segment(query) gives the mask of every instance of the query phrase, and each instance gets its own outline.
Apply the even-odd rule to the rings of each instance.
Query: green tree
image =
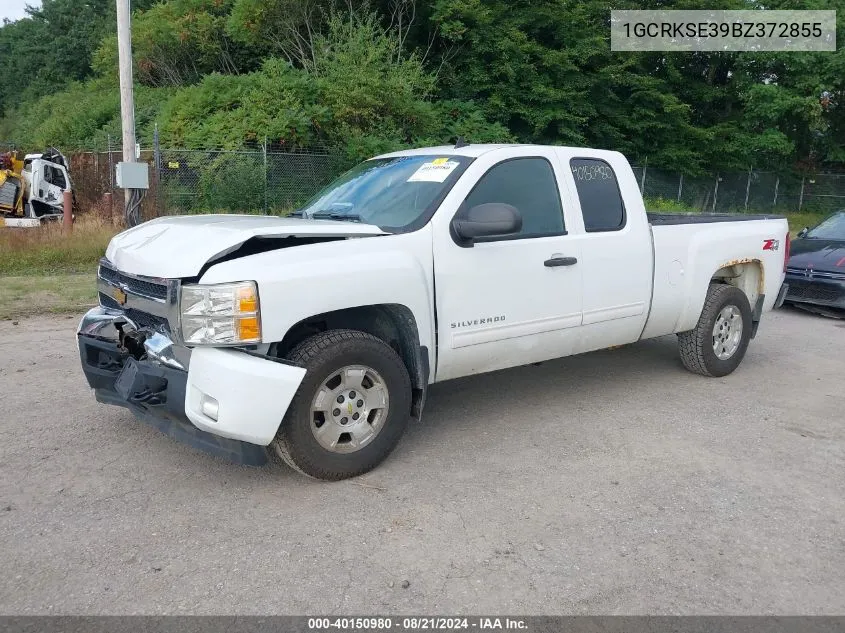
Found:
[[[443,142],[472,131],[483,132],[488,140],[507,140],[511,138],[505,127],[486,120],[479,107],[467,102],[453,101],[436,104],[430,98],[435,86],[434,76],[415,54],[401,56],[396,32],[384,29],[374,15],[353,16],[336,14],[328,20],[326,33],[315,38],[315,55],[308,68],[296,68],[285,59],[269,58],[259,71],[237,76],[216,73],[206,76],[199,84],[179,90],[162,108],[162,135],[175,145],[198,148],[219,147],[232,148],[263,141],[265,135],[272,144],[294,147],[322,145],[342,151],[353,160],[423,142]]]
[[[436,0],[432,18],[446,47],[451,47],[451,58],[443,77],[442,94],[454,98],[475,100],[483,104],[487,115],[505,125],[522,141],[608,147],[625,152],[633,158],[644,157],[668,164],[696,164],[695,145],[702,133],[691,121],[690,107],[672,93],[666,80],[656,73],[653,54],[612,53],[609,48],[609,7],[607,3],[566,0]]]
[[[747,132],[751,154],[748,160],[754,164],[766,162],[777,168],[791,167],[801,171],[813,171],[845,162],[845,45],[845,9],[837,11],[837,50],[832,52],[772,53],[738,56],[734,70],[737,80],[737,91],[741,104],[739,111],[743,130]],[[801,8],[816,9],[832,8],[825,2],[817,2]],[[775,3],[771,8],[793,8],[787,0]]]
[[[24,104],[8,112],[6,117],[0,120],[0,138],[12,139],[24,148],[37,149],[52,145],[68,150],[106,148],[108,135],[112,136],[112,142],[118,142],[121,136],[119,91],[117,85],[111,80],[100,78],[66,85],[65,89]],[[148,145],[152,139],[152,128],[162,103],[173,93],[169,90],[140,87],[135,91],[137,124],[141,141]]]
[[[195,83],[208,73],[216,72],[236,74],[254,68],[257,64],[248,47],[235,45],[226,33],[226,25],[233,0],[171,0],[155,5],[147,11],[136,13],[133,19],[133,54],[137,80],[146,86],[179,86]],[[117,75],[117,42],[115,34],[103,40],[94,57],[94,67],[100,74]]]
[[[43,0],[41,8],[28,8],[28,17],[0,26],[0,94],[0,113],[23,102],[44,95],[58,92],[69,82],[83,80],[93,75],[91,61],[92,55],[106,34],[116,30],[115,4],[113,0]],[[154,0],[134,0],[133,5],[140,10],[151,6]]]
[[[839,47],[835,53],[613,53],[609,45],[610,8],[634,8],[631,0],[192,0],[132,0],[140,138],[149,139],[156,120],[168,144],[195,147],[239,147],[269,140],[288,146],[327,145],[352,159],[390,149],[463,137],[472,142],[506,140],[606,147],[624,152],[629,158],[694,174],[709,171],[760,168],[811,170],[841,166],[845,159],[845,10],[839,12]],[[72,146],[101,143],[108,132],[117,136],[118,111],[113,0],[44,0],[44,6],[23,20],[0,27],[0,56],[13,62],[0,65],[0,137]],[[648,0],[637,8],[699,9],[700,0]],[[719,0],[719,9],[763,6],[744,0]],[[794,0],[770,0],[765,8],[794,8]],[[830,0],[807,0],[801,8],[829,8]]]

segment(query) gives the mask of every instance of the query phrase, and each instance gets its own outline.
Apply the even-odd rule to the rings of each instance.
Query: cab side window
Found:
[[[522,231],[517,235],[502,239],[514,239],[565,234],[564,220],[558,186],[550,163],[545,158],[520,158],[505,161],[494,166],[481,178],[464,202],[464,207],[468,208],[487,203],[504,203],[515,207],[521,214],[523,220]]]
[[[624,206],[614,171],[608,163],[599,159],[572,158],[570,165],[580,202],[586,232],[604,232],[624,229],[626,219]]]

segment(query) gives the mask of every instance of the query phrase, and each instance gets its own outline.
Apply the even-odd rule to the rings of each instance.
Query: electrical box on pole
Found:
[[[149,188],[149,173],[148,164],[144,162],[119,162],[116,167],[116,183],[118,188],[129,189],[140,189],[145,190]]]

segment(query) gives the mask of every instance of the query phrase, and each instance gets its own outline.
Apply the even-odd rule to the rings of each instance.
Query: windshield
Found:
[[[397,232],[413,230],[425,224],[433,213],[436,205],[471,161],[467,157],[426,155],[367,160],[341,176],[309,201],[304,207],[293,214],[300,217],[334,219],[356,221],[376,225],[386,231]]]
[[[845,240],[845,211],[841,211],[832,215],[823,221],[818,225],[807,233],[808,238],[824,239],[841,240]]]

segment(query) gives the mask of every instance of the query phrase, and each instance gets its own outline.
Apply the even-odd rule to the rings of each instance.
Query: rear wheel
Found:
[[[356,476],[371,470],[385,459],[397,444],[407,425],[411,409],[411,383],[406,367],[396,352],[382,340],[363,332],[351,330],[334,330],[312,336],[300,344],[288,355],[288,359],[306,368],[307,373],[286,413],[276,437],[270,447],[273,454],[298,471],[318,479],[337,480]]]
[[[732,373],[744,358],[751,335],[752,326],[750,305],[745,294],[736,287],[723,284],[711,284],[698,322],[695,329],[678,334],[680,356],[684,365],[688,370],[702,375],[718,377]]]

